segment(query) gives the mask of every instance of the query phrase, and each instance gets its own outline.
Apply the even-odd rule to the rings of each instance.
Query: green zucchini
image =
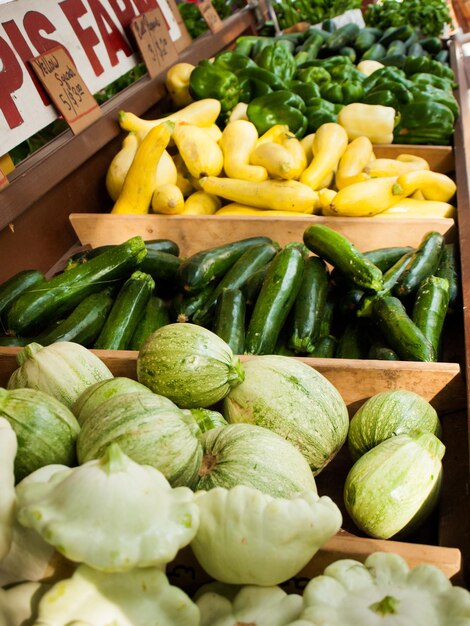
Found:
[[[174,284],[177,280],[178,272],[181,262],[180,258],[171,253],[161,251],[152,249],[147,249],[147,253],[143,260],[140,262],[137,269],[152,276],[157,286],[160,281],[166,282],[170,282]]]
[[[332,330],[334,318],[337,310],[337,294],[335,289],[331,288],[331,284],[327,294],[327,295],[320,322],[319,331],[319,337],[321,338],[330,334],[331,334],[331,328]]]
[[[416,57],[427,56],[426,52],[419,41],[417,41],[408,47],[407,54],[407,56]]]
[[[9,335],[0,335],[0,346],[5,347],[23,347],[30,343],[34,342],[36,339]]]
[[[303,238],[305,245],[313,252],[338,269],[358,286],[371,291],[380,291],[383,287],[383,278],[381,270],[376,266],[354,246],[350,240],[330,227],[318,224],[314,224],[304,231]]]
[[[435,273],[436,276],[447,279],[449,284],[449,313],[453,312],[460,296],[459,273],[459,263],[457,247],[454,243],[445,244],[439,265]]]
[[[242,288],[246,301],[247,306],[250,307],[254,305],[258,296],[260,290],[267,273],[270,263],[267,263],[262,267],[255,272],[249,277],[245,283]]]
[[[249,354],[272,354],[276,344],[278,336],[294,303],[301,284],[305,261],[303,254],[297,248],[291,247],[282,249],[271,262],[254,307],[247,329],[245,345],[245,352]]]
[[[436,231],[430,231],[424,236],[419,245],[410,257],[404,271],[398,279],[393,289],[393,294],[400,298],[407,296],[415,291],[423,280],[428,276],[432,275],[438,268],[445,244],[444,236]]]
[[[307,40],[310,36],[314,35],[318,35],[322,37],[323,41],[327,40],[331,33],[325,29],[314,26],[310,26],[307,30],[305,34]]]
[[[138,321],[128,345],[128,349],[133,350],[140,350],[145,341],[154,331],[163,326],[170,323],[170,318],[167,303],[158,296],[152,295],[148,301],[142,316]]]
[[[386,46],[390,45],[391,41],[398,40],[406,41],[412,34],[414,30],[409,24],[405,25],[394,27],[393,26],[386,29],[383,34],[378,41],[383,45]]]
[[[335,32],[337,28],[336,24],[333,19],[327,19],[322,22],[321,27],[324,31],[331,33]]]
[[[440,343],[441,335],[449,304],[449,284],[446,278],[442,278],[434,276],[428,276],[419,286],[413,308],[411,318],[416,325],[430,342],[434,349],[436,356],[438,355]]]
[[[402,55],[406,54],[406,47],[405,42],[399,39],[396,39],[391,42],[387,48],[386,56],[395,55],[395,54]]]
[[[363,290],[357,288],[353,288],[343,293],[338,297],[337,306],[338,313],[343,317],[349,317],[357,312],[360,307],[365,295]]]
[[[245,323],[246,303],[245,298],[241,290],[237,288],[227,288],[222,291],[217,301],[215,318],[212,330],[216,334],[228,344],[235,355],[243,354],[245,341]]]
[[[175,256],[179,256],[180,252],[180,248],[176,242],[172,240],[164,238],[157,239],[145,240],[145,246],[148,251],[152,250],[169,253]]]
[[[375,299],[372,308],[372,318],[378,329],[381,334],[390,346],[397,354],[401,360],[431,362],[436,361],[436,355],[433,347],[431,343],[408,315],[404,306],[400,300],[393,296],[383,296]]]
[[[354,48],[359,52],[364,52],[372,46],[377,40],[381,36],[382,32],[378,29],[362,28],[356,37],[353,44]]]
[[[351,61],[353,64],[356,60],[357,56],[357,54],[354,48],[350,46],[344,46],[339,50],[339,54],[342,56],[348,57]]]
[[[113,304],[112,288],[107,288],[97,293],[93,293],[84,298],[73,310],[70,315],[54,327],[54,329],[38,336],[35,341],[45,346],[58,341],[71,341],[82,345],[86,347],[92,346],[99,335]]]
[[[313,349],[319,333],[320,323],[327,296],[329,280],[328,270],[324,261],[317,256],[311,256],[306,259],[301,284],[293,308],[293,324],[289,344],[295,352],[301,354],[310,353]]]
[[[367,357],[368,349],[368,335],[365,331],[364,324],[359,320],[353,317],[346,325],[341,335],[338,339],[335,355],[336,358],[349,359],[364,359]]]
[[[443,64],[448,64],[450,55],[448,50],[446,49],[442,49],[444,50],[440,50],[434,57],[434,61],[435,60]]]
[[[66,269],[71,269],[78,264],[86,262],[100,255],[104,252],[112,249],[116,247],[116,244],[107,244],[90,249],[78,252],[73,255],[68,259]],[[158,251],[168,253],[179,257],[179,246],[174,241],[166,239],[153,239],[144,241],[147,251]]]
[[[89,294],[101,291],[104,287],[122,280],[137,266],[147,253],[144,242],[140,236],[136,236],[80,266],[58,275],[31,288],[17,298],[8,312],[7,319],[7,326],[9,330],[21,335],[40,332],[50,323],[70,311]]]
[[[406,58],[407,58],[405,54],[398,54],[388,55],[380,59],[380,63],[386,66],[394,66],[399,68],[403,68],[405,64]]]
[[[386,55],[386,50],[385,46],[378,42],[376,42],[362,54],[361,60],[372,60],[381,61]]]
[[[211,283],[200,291],[193,294],[182,292],[177,293],[171,302],[171,306],[172,316],[176,322],[185,323],[191,321],[195,313],[211,295],[215,286]]]
[[[399,358],[395,351],[388,347],[378,342],[374,342],[370,347],[368,355],[368,359],[377,360],[399,360]]]
[[[309,355],[310,357],[321,358],[334,358],[336,355],[337,343],[337,339],[332,335],[326,335],[318,339],[312,351]]]
[[[441,37],[434,36],[421,39],[420,42],[421,45],[424,50],[432,55],[436,55],[438,52],[442,50],[442,42],[440,38]]]
[[[259,237],[251,237],[226,244],[203,250],[192,255],[182,262],[179,269],[180,281],[186,291],[191,292],[195,292],[200,290],[208,284],[224,275],[228,270],[240,257],[246,250],[260,243],[273,243],[269,237],[257,236]]]
[[[382,248],[376,249],[364,252],[366,253],[363,254],[383,272],[385,272],[395,264],[404,255],[415,250],[411,247],[384,247]]]
[[[354,23],[347,23],[335,30],[325,42],[324,46],[327,51],[338,51],[342,48],[351,44],[355,39],[359,33],[360,29],[358,25]]]
[[[262,243],[247,249],[224,275],[213,291],[211,295],[195,313],[193,317],[194,324],[208,325],[213,315],[218,298],[224,289],[237,289],[242,288],[245,282],[249,279],[251,275],[271,261],[272,259],[279,250],[279,245],[274,243]]]
[[[33,269],[26,269],[18,272],[12,276],[0,285],[0,317],[4,316],[15,300],[23,293],[34,286],[45,280],[45,276],[41,271]]]
[[[110,312],[100,333],[95,343],[95,349],[120,350],[127,349],[131,338],[137,324],[142,315],[155,287],[154,279],[148,274],[136,269],[123,285],[117,295]]]
[[[372,295],[366,295],[361,302],[357,310],[358,317],[369,317],[371,314],[371,308],[374,299],[380,296],[391,295],[392,290],[407,267],[410,258],[413,253],[413,248],[411,251],[406,253],[401,257],[385,272],[383,277],[384,281],[384,285],[382,290],[376,294]]]

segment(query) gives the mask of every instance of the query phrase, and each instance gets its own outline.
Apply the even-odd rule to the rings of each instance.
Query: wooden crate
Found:
[[[460,505],[461,492],[465,487],[453,478],[459,475],[458,464],[462,429],[466,430],[466,394],[461,369],[457,364],[439,364],[410,363],[300,358],[325,376],[341,392],[351,416],[366,399],[380,391],[401,388],[419,393],[431,403],[439,413],[443,427],[443,440],[450,453],[444,457],[444,479],[439,510],[409,541],[377,540],[361,535],[348,516],[342,501],[342,487],[351,463],[346,445],[316,479],[320,495],[329,495],[341,509],[343,516],[343,529],[325,545],[312,560],[289,584],[293,591],[298,590],[311,577],[321,573],[326,565],[340,558],[353,558],[363,561],[371,553],[377,551],[394,552],[404,557],[411,567],[421,562],[434,564],[457,583],[462,583],[462,556],[466,557],[466,546],[459,543],[460,516],[462,509]],[[192,591],[199,585],[209,580],[197,563],[189,550],[183,550],[167,569],[172,582]],[[115,375],[136,379],[136,362],[138,353],[134,351],[116,351],[94,350]],[[17,368],[16,357],[21,347],[0,348],[0,385],[5,386],[10,375]],[[258,357],[242,356],[242,361]]]
[[[327,225],[346,236],[362,251],[388,246],[417,246],[425,233],[434,230],[446,235],[446,241],[452,241],[456,238],[454,220],[447,218],[424,219],[418,218],[399,218],[393,219],[376,217],[366,218],[311,216],[274,217],[252,216],[229,216],[139,215],[97,214],[73,213],[68,217],[81,243],[90,245],[94,248],[106,244],[119,244],[133,236],[140,235],[145,239],[166,238],[173,240],[178,244],[183,255],[190,255],[203,249],[248,237],[262,235],[271,237],[282,246],[291,241],[302,241],[303,233],[307,227],[314,223]]]

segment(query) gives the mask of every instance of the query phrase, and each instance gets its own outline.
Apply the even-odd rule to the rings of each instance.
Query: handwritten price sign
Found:
[[[56,107],[70,126],[74,134],[77,134],[101,116],[101,110],[95,99],[85,84],[72,60],[63,47],[56,47],[31,60],[32,67]]]
[[[222,28],[223,22],[220,17],[216,10],[212,4],[211,0],[200,0],[197,5],[200,12],[202,16],[206,22],[211,32],[216,32]]]
[[[162,70],[177,62],[179,57],[176,47],[170,38],[167,25],[161,10],[158,7],[133,19],[131,23],[131,28],[146,66],[149,74],[152,78],[159,74]]]

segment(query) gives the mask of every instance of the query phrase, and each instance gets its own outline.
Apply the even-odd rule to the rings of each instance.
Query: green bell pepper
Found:
[[[236,52],[232,50],[226,50],[217,54],[213,62],[214,65],[221,68],[232,72],[236,74],[243,69],[250,67],[256,67],[255,62],[248,56]]]
[[[418,102],[413,102],[402,106],[400,110],[400,119],[398,124],[394,130],[394,139],[396,143],[411,144],[424,144],[447,145],[451,142],[451,138],[454,130],[454,115],[450,108],[443,104],[429,100]]]
[[[448,92],[452,92],[452,83],[449,79],[436,76],[432,74],[422,72],[424,73],[417,73],[412,75],[411,78],[413,85],[417,85],[425,87],[429,85],[437,88],[442,89]]]
[[[310,106],[311,101],[320,97],[320,90],[318,86],[314,83],[304,83],[299,80],[294,80],[289,83],[289,87],[290,91],[299,95],[305,103],[306,107]]]
[[[213,98],[219,100],[221,104],[221,112],[225,113],[229,111],[238,103],[240,87],[237,76],[232,72],[216,66],[205,59],[199,63],[191,72],[189,83],[189,90],[193,98],[196,100],[207,98]]]
[[[332,79],[330,74],[325,68],[317,66],[311,66],[311,67],[300,69],[296,71],[295,78],[305,83],[311,83],[316,84],[320,86],[325,83],[330,83]]]
[[[251,56],[252,51],[255,44],[260,38],[259,36],[251,35],[247,35],[245,36],[241,36],[236,39],[234,51],[242,55]],[[270,38],[264,38],[267,39],[272,39]]]
[[[340,65],[350,64],[353,68],[354,67],[352,62],[349,56],[345,55],[335,55],[321,60],[322,66],[326,68],[329,72],[331,68]]]
[[[431,65],[431,61],[430,57],[426,56],[407,56],[404,64],[403,69],[407,76],[411,76],[413,74],[421,72],[429,72]]]
[[[356,80],[361,80],[361,83],[364,79],[364,74],[358,71],[355,67],[350,64],[346,63],[342,63],[334,66],[329,67],[328,70],[333,80],[338,81],[342,81],[353,78]]]
[[[255,98],[272,93],[273,89],[269,85],[263,81],[253,78],[245,78],[239,81],[240,86],[239,101],[241,102],[248,103]]]
[[[347,79],[341,82],[334,82],[322,84],[320,87],[320,93],[322,98],[330,102],[340,104],[349,104],[353,102],[357,102],[362,100],[364,93],[362,82],[351,79]]]
[[[438,102],[448,107],[454,113],[454,121],[459,116],[460,112],[458,101],[451,92],[434,87],[431,85],[426,85],[424,89],[420,86],[414,87],[411,91],[413,102],[423,102],[427,101]]]
[[[286,90],[280,90],[267,95],[256,98],[248,104],[247,113],[247,117],[257,128],[259,135],[263,134],[273,126],[277,124],[288,125],[290,131],[295,134],[298,138],[304,135],[307,125],[307,119],[304,114],[306,110],[306,106],[302,98],[296,94]]]
[[[380,86],[387,81],[389,83],[396,83],[400,84],[409,90],[413,86],[412,82],[408,79],[404,71],[398,68],[386,66],[378,69],[368,76],[363,82],[364,91],[367,93],[372,90],[375,86],[379,85]]]
[[[265,83],[273,90],[283,90],[287,89],[287,84],[276,75],[268,70],[258,67],[248,67],[238,72],[237,76],[240,83],[246,79],[254,79]]]
[[[385,79],[375,84],[372,88],[367,91],[367,95],[379,91],[383,91],[387,90],[394,94],[395,100],[396,105],[402,104],[406,104],[413,101],[413,96],[411,90],[404,86],[402,83],[387,79]]]
[[[307,126],[306,133],[314,133],[322,124],[332,122],[337,123],[337,115],[342,106],[343,105],[334,104],[321,98],[317,98],[316,100],[311,100],[309,105],[306,110],[305,114],[307,118]]]
[[[451,67],[433,58],[430,63],[429,73],[431,73],[442,78],[447,78],[455,85],[455,76],[454,72]]]
[[[375,105],[379,105],[396,108],[397,104],[396,97],[392,90],[384,89],[378,89],[372,91],[365,95],[361,101],[365,104]]]
[[[324,38],[320,35],[315,33],[308,36],[304,41],[297,51],[298,53],[302,52],[306,52],[310,54],[311,59],[315,59],[323,44]]]
[[[277,42],[265,47],[254,59],[258,66],[271,72],[285,82],[290,81],[293,77],[297,68],[294,57],[283,45],[286,42]]]

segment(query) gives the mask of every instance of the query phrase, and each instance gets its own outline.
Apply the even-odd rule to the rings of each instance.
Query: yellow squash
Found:
[[[297,181],[289,180],[282,181],[270,180],[255,182],[238,179],[215,177],[207,177],[200,180],[202,188],[207,192],[237,203],[257,208],[312,213],[318,205],[318,194],[309,187]]]
[[[387,210],[379,215],[379,217],[388,217],[433,218],[455,218],[456,210],[454,206],[446,202],[427,200],[418,200],[411,198],[404,198]]]
[[[192,183],[193,178],[191,176],[180,154],[178,153],[173,156],[173,161],[175,165],[177,174],[176,182],[175,184],[179,187],[182,192],[184,197],[187,197],[195,191],[194,187]]]
[[[212,139],[206,130],[195,125],[182,122],[177,122],[173,132],[173,139],[184,162],[190,174],[197,179],[203,176],[217,176],[221,173],[224,164],[223,153],[217,142]]]
[[[448,176],[444,174],[427,170],[417,170],[408,172],[399,176],[397,182],[403,189],[406,196],[410,196],[417,191],[421,191],[425,199],[444,202],[448,202],[454,195],[457,188],[455,182]]]
[[[118,119],[120,125],[124,130],[139,132],[145,134],[152,128],[161,124],[166,121],[180,122],[181,121],[203,127],[209,127],[215,123],[220,113],[221,107],[219,100],[207,98],[194,102],[179,110],[167,116],[161,118],[150,120],[143,119],[131,112],[125,111],[120,111]]]
[[[185,200],[184,207],[181,213],[185,215],[213,215],[221,206],[221,200],[216,196],[207,193],[201,190],[202,191],[197,191],[192,194]]]
[[[121,191],[125,177],[135,156],[139,143],[139,139],[135,133],[129,132],[123,140],[121,149],[114,156],[108,168],[106,176],[105,184],[109,195],[113,201],[116,201]]]
[[[252,215],[266,217],[306,217],[306,213],[288,211],[261,209],[236,203],[230,203],[219,209],[216,213],[216,215]]]
[[[156,187],[151,200],[151,206],[154,213],[160,213],[169,215],[178,214],[183,211],[185,202],[183,194],[178,186],[169,184],[167,184]]]
[[[381,213],[394,205],[406,195],[397,183],[397,177],[383,177],[356,183],[347,186],[340,190],[333,199],[330,206],[333,213],[340,216],[365,217],[369,217]]]
[[[317,129],[313,142],[313,158],[309,165],[303,172],[300,178],[300,182],[315,190],[319,188],[327,176],[333,172],[346,149],[348,144],[348,137],[346,131],[339,124],[333,123],[325,123]]]
[[[256,128],[252,122],[240,119],[228,123],[223,131],[220,143],[224,158],[224,169],[227,176],[256,182],[268,179],[268,172],[264,167],[250,164],[250,156],[258,140],[258,133]]]
[[[138,147],[131,165],[124,180],[123,186],[118,198],[115,203],[111,212],[121,214],[143,214],[148,213],[155,186],[155,172],[162,155],[170,140],[174,124],[169,122],[152,128]]]
[[[329,216],[336,215],[331,208],[331,204],[337,194],[337,191],[329,188],[323,188],[318,191],[320,208],[321,210],[321,214],[325,216]]]
[[[255,148],[251,154],[251,163],[265,167],[268,172],[272,177],[289,180],[292,179],[298,179],[307,165],[307,159],[301,143],[289,129],[287,125],[275,125],[260,137]]]
[[[305,155],[307,159],[307,163],[310,163],[313,157],[313,144],[315,133],[311,133],[304,136],[300,141],[302,147],[304,151]]]
[[[181,62],[173,65],[168,69],[165,80],[165,84],[173,104],[180,109],[194,101],[189,91],[190,76],[195,66],[188,63]]]
[[[419,170],[430,170],[429,163],[423,158],[413,155],[401,154],[396,159],[388,158],[379,158],[368,163],[364,169],[367,174],[372,177],[391,176],[399,176],[410,171]]]
[[[355,139],[349,143],[344,153],[339,162],[335,177],[335,183],[338,190],[352,183],[364,181],[370,178],[363,170],[372,159],[373,149],[373,145],[368,137],[362,136]]]
[[[240,120],[248,120],[247,112],[248,104],[243,102],[239,102],[234,108],[231,113],[229,118],[229,122]]]

